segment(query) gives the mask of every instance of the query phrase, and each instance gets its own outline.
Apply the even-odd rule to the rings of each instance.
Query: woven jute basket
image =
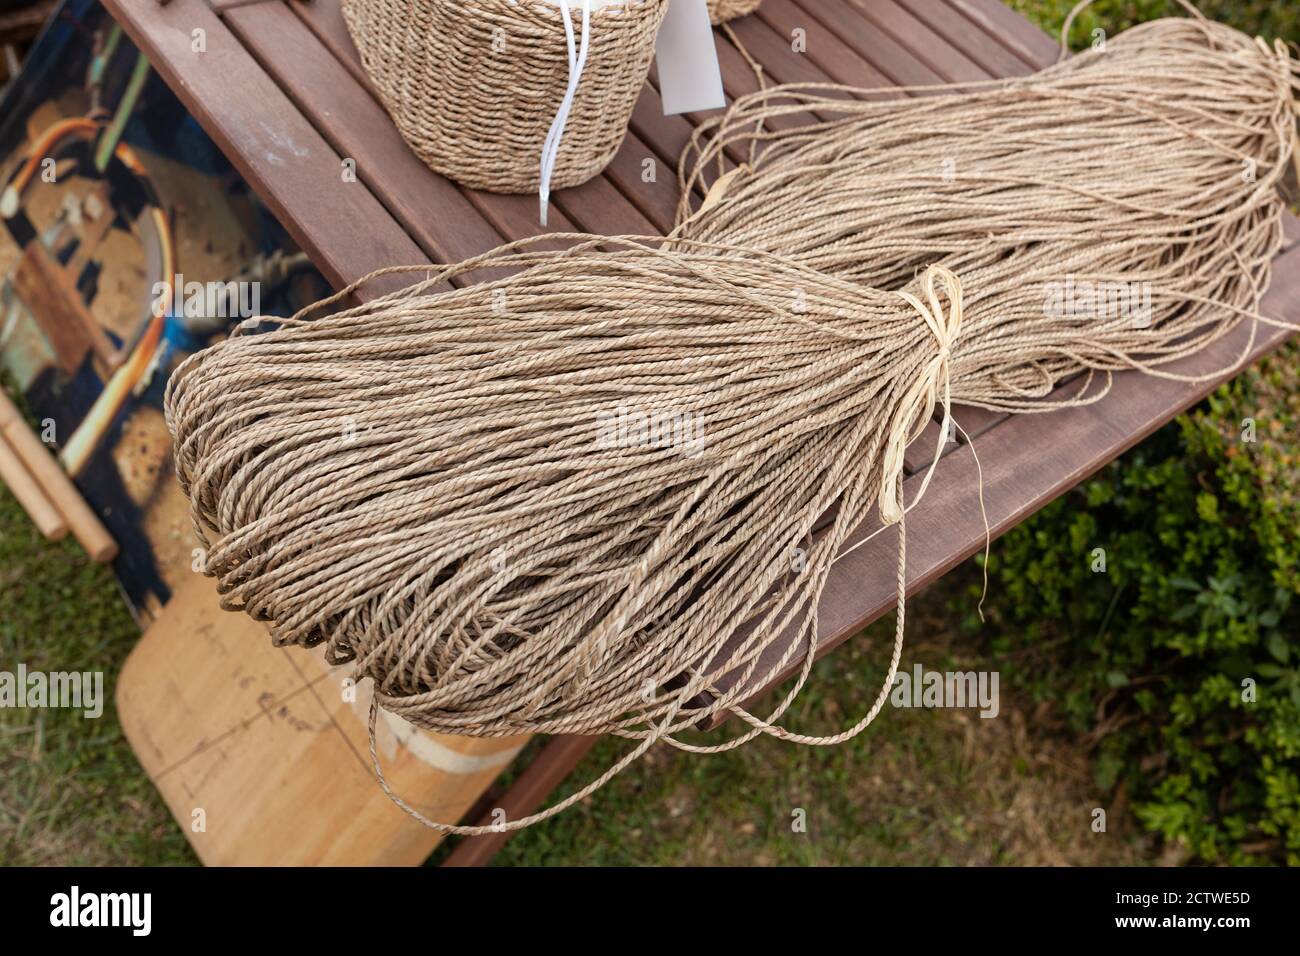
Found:
[[[363,65],[402,136],[421,159],[433,169],[465,185],[494,192],[525,193],[539,189],[539,158],[549,129],[569,85],[569,59],[564,20],[557,4],[546,0],[343,0],[342,11]],[[633,107],[647,76],[656,36],[669,0],[624,0],[590,11],[588,55],[563,134],[551,181],[553,189],[580,184],[599,173],[612,159],[624,137]],[[576,47],[582,42],[582,4],[571,10]]]
[[[762,0],[708,0],[708,8],[713,24],[719,24],[749,14],[761,4]]]

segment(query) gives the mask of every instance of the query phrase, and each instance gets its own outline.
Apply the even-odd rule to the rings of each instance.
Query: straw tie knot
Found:
[[[943,434],[947,434],[950,415],[950,389],[952,348],[961,330],[963,315],[961,282],[952,270],[932,264],[921,279],[926,302],[905,291],[897,292],[919,315],[935,338],[938,348],[904,395],[892,420],[884,452],[879,508],[882,520],[887,525],[901,521],[904,513],[901,484],[906,446],[917,437],[932,415],[936,402],[941,400],[944,409]],[[924,493],[942,450],[941,441],[917,497]],[[937,278],[943,281],[949,303],[945,311],[936,286]]]

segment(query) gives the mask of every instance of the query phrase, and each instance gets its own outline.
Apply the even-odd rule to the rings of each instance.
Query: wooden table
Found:
[[[339,0],[171,0],[104,0],[175,92],[332,283],[344,284],[380,266],[454,261],[538,232],[536,196],[499,196],[464,189],[428,170],[408,149],[372,92],[342,21]],[[1056,60],[1057,43],[996,0],[765,0],[757,13],[732,24],[738,38],[775,82],[838,82],[862,86],[916,85],[1024,74]],[[993,535],[999,535],[1084,479],[1211,391],[1214,383],[1191,385],[1122,372],[1104,401],[1048,414],[1011,417],[960,407],[954,416],[975,441],[983,468],[984,501]],[[555,194],[550,228],[607,234],[655,234],[670,230],[677,198],[675,166],[695,118],[663,116],[652,79],[638,101],[626,141],[606,172],[584,185]],[[976,462],[968,444],[948,443],[926,498],[909,514],[907,588],[913,594],[983,547],[986,529],[976,500]],[[830,649],[894,607],[895,536],[883,534],[834,565],[819,607],[818,654]],[[593,745],[594,737],[557,738],[495,805],[514,819],[534,809]],[[1289,245],[1276,264],[1264,309],[1276,314],[1300,316],[1300,251]],[[757,81],[738,48],[719,34],[719,56],[729,97],[755,90]],[[1186,372],[1224,368],[1243,345],[1249,330],[1242,328],[1177,367]],[[483,862],[508,836],[464,840],[449,863]],[[909,475],[931,459],[940,428],[935,421],[908,452]],[[1281,344],[1286,334],[1270,327],[1259,332],[1251,359]],[[806,33],[806,52],[794,52],[791,39],[795,29]],[[344,182],[344,160],[355,161],[356,182]],[[1288,216],[1289,242],[1300,236],[1300,223]],[[646,159],[654,161],[655,182],[642,178]],[[206,52],[196,52],[195,30],[201,30]],[[869,520],[852,540],[875,530]],[[365,289],[370,297],[391,287]]]

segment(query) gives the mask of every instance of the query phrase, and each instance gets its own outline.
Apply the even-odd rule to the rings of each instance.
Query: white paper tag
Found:
[[[719,109],[726,105],[714,36],[705,0],[670,0],[657,37],[656,58],[659,81],[665,115]]]

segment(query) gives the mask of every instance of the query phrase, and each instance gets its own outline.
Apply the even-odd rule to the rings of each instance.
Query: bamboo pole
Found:
[[[66,536],[68,528],[62,516],[34,479],[7,440],[0,433],[0,477],[40,531],[46,538],[56,541]]]
[[[46,446],[34,435],[9,397],[0,390],[0,433],[41,493],[51,502],[61,516],[66,530],[70,530],[91,558],[98,563],[108,563],[118,552],[117,544]]]

